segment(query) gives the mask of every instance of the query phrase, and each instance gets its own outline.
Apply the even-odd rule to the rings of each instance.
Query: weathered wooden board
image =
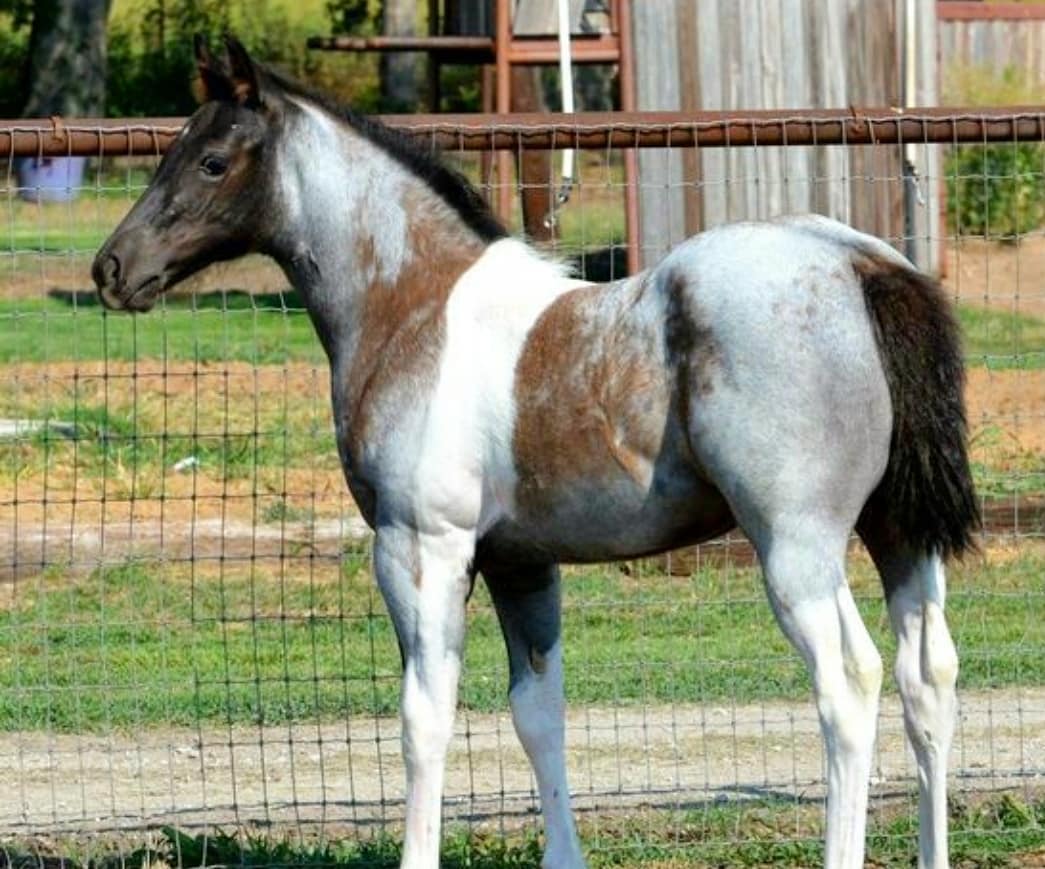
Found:
[[[654,110],[793,109],[877,106],[902,104],[903,0],[653,0],[633,5],[638,108]],[[812,211],[827,214],[904,245],[904,188],[901,147],[834,147],[709,149],[701,153],[644,154],[640,166],[643,263],[650,264],[666,248],[699,229],[730,221]],[[936,265],[935,247],[927,241],[938,236],[938,161],[935,148],[921,146],[908,152],[918,168],[921,205],[912,232],[923,241],[918,252],[921,265],[931,269]],[[936,104],[935,7],[933,0],[916,0],[919,26],[918,105]]]
[[[1011,68],[1027,81],[1045,85],[1045,20],[1023,19],[1019,20],[940,20],[938,31],[941,70],[945,82],[950,71],[956,67],[983,67],[998,71]]]
[[[639,203],[642,226],[640,241],[641,263],[646,264],[657,261],[676,243],[685,237],[684,197],[680,186],[684,183],[682,153],[680,149],[644,149],[639,152]],[[668,2],[651,2],[633,4],[633,41],[636,57],[641,59],[637,67],[636,96],[640,108],[656,102],[658,108],[669,110],[681,108],[678,43],[675,35],[678,25],[677,4]]]

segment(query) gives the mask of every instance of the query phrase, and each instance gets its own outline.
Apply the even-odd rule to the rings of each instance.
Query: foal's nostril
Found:
[[[114,287],[118,280],[120,269],[119,260],[112,254],[96,257],[92,267],[92,277],[96,286],[99,290]]]

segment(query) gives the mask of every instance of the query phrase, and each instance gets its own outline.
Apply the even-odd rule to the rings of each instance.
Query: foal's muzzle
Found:
[[[110,310],[124,310],[134,312],[146,312],[154,306],[163,286],[162,276],[158,274],[135,275],[129,274],[119,256],[111,251],[108,244],[97,255],[92,266],[92,277],[97,288],[103,305]]]

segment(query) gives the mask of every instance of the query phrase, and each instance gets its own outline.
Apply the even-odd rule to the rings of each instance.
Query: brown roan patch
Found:
[[[461,276],[481,255],[484,245],[475,238],[447,240],[446,224],[436,216],[424,217],[424,209],[419,209],[412,223],[412,251],[394,282],[375,281],[368,290],[360,321],[360,339],[349,368],[345,394],[348,423],[346,430],[350,451],[354,452],[368,439],[381,436],[374,429],[378,418],[373,412],[377,402],[404,402],[403,407],[411,407],[434,387],[445,336],[445,309],[451,290]],[[373,242],[368,239],[361,243],[357,256],[360,270],[373,272]]]
[[[665,364],[666,346],[659,324],[635,314],[636,307],[658,306],[648,295],[651,283],[648,279],[626,284],[594,285],[567,292],[543,313],[529,334],[516,368],[515,393],[517,415],[513,439],[513,450],[518,477],[517,504],[524,512],[547,510],[561,492],[580,479],[590,483],[630,480],[642,490],[649,488],[671,407],[672,377]]]

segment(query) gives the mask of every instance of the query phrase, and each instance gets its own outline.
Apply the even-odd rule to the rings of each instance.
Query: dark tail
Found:
[[[967,452],[967,427],[963,395],[965,377],[958,326],[946,295],[938,283],[913,269],[864,253],[855,258],[854,267],[863,284],[866,305],[874,329],[891,396],[894,419],[889,461],[884,477],[866,505],[862,522],[872,518],[887,521],[894,535],[916,551],[957,557],[975,548],[973,535],[980,524],[980,512],[972,481]]]

